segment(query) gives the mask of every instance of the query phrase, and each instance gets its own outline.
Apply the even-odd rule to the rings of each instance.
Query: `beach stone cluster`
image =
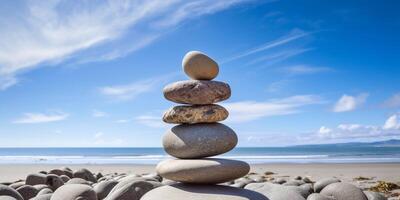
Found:
[[[183,70],[190,79],[173,83],[166,86],[163,91],[165,99],[182,105],[177,105],[166,111],[163,117],[164,122],[172,124],[178,124],[167,131],[163,138],[163,147],[168,154],[176,158],[160,162],[156,168],[156,172],[162,177],[179,183],[161,187],[146,194],[143,198],[144,200],[179,199],[221,199],[267,199],[263,195],[246,189],[214,185],[216,184],[231,181],[246,175],[250,170],[250,166],[246,162],[234,160],[215,158],[209,157],[220,155],[233,149],[238,144],[238,138],[235,132],[227,126],[219,122],[225,120],[229,114],[225,108],[216,104],[231,97],[231,87],[226,83],[213,80],[219,74],[219,67],[217,63],[204,53],[197,51],[191,51],[184,56],[182,63]]]
[[[6,182],[0,183],[0,200],[104,200],[140,200],[145,193],[157,187],[162,186],[162,177],[155,174],[138,174],[112,173],[104,175],[100,173],[95,174],[85,168],[81,168],[74,171],[67,167],[65,168],[48,170],[30,174],[24,179],[13,182]]]

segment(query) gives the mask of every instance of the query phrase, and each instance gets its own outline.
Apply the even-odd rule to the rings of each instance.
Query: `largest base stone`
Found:
[[[232,187],[219,185],[200,185],[178,184],[172,184],[174,185],[163,186],[152,190],[145,194],[140,200],[270,200],[262,194],[250,190]]]

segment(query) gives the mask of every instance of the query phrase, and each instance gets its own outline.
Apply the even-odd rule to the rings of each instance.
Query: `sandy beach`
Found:
[[[361,164],[259,164],[251,165],[251,172],[260,174],[264,174],[266,172],[271,172],[276,173],[271,177],[285,177],[304,176],[308,177],[312,180],[316,180],[328,177],[336,177],[342,180],[351,181],[356,177],[363,177],[372,178],[375,180],[380,180],[397,183],[400,183],[400,163],[391,163],[367,164],[363,163]],[[67,166],[74,170],[80,168],[86,168],[95,173],[100,172],[103,174],[114,173],[140,174],[147,173],[153,173],[155,170],[155,165],[126,165],[122,164],[102,165],[53,165],[31,164],[4,164],[0,166],[0,182],[17,181],[15,180],[24,179],[28,174],[38,172],[43,170],[46,171],[57,168],[61,168]]]

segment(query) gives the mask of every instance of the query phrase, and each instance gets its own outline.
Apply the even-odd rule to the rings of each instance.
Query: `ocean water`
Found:
[[[236,148],[230,152],[216,157],[242,160],[253,164],[262,163],[400,163],[400,147],[310,147],[306,147],[277,147],[255,148]],[[155,164],[160,161],[171,157],[166,154],[162,148],[0,148],[0,164]]]

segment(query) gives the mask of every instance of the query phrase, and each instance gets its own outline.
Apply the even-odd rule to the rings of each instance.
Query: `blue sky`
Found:
[[[216,60],[220,66],[220,73],[217,79],[229,83],[233,92],[230,100],[220,103],[230,111],[229,119],[224,122],[236,131],[240,139],[239,146],[274,146],[298,144],[382,140],[400,137],[400,64],[398,55],[400,51],[400,16],[397,9],[400,5],[398,1],[297,1],[215,0],[189,1],[170,0],[138,1],[73,1],[55,1],[2,1],[0,5],[0,147],[50,146],[54,147],[75,146],[117,146],[138,147],[161,146],[161,137],[169,126],[161,121],[162,112],[174,105],[163,98],[162,89],[167,83],[187,79],[181,69],[181,61],[185,53],[191,50],[203,51]]]

